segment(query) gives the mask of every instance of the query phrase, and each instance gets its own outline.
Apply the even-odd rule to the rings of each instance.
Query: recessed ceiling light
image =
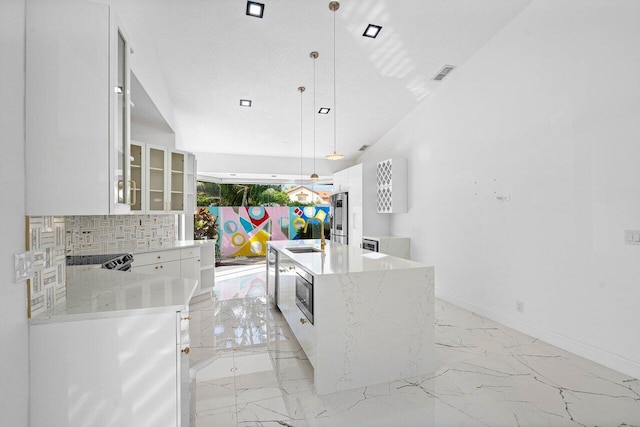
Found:
[[[240,106],[245,107],[251,107],[253,101],[245,99],[240,99]]]
[[[330,108],[325,107],[321,107],[319,111],[317,112],[320,114],[328,114],[330,110]]]
[[[371,38],[376,38],[382,28],[383,27],[375,25],[371,24],[370,23],[363,34],[363,36]]]
[[[261,18],[263,17],[264,8],[264,4],[256,2],[251,1],[247,1],[246,15]]]

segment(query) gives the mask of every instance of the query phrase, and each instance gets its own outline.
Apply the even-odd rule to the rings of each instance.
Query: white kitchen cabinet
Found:
[[[147,163],[146,170],[146,209],[148,213],[182,213],[193,214],[195,210],[195,156],[191,153],[174,150],[168,150],[164,147],[155,146],[147,144],[145,149]]]
[[[348,219],[347,223],[348,229],[348,244],[353,246],[360,247],[362,239],[364,223],[363,200],[364,189],[365,183],[363,179],[363,164],[358,164],[349,168],[334,173],[333,178],[333,192],[348,192]]]
[[[190,248],[176,249],[153,252],[134,254],[134,260],[132,264],[132,271],[137,273],[152,274],[157,274],[163,276],[186,278],[200,280],[200,247]]]
[[[73,427],[100,426],[163,427],[188,426],[189,412],[183,409],[189,401],[188,374],[185,378],[189,340],[188,312],[164,312],[38,324],[30,325],[30,426],[35,427],[64,426]]]
[[[277,303],[278,307],[285,318],[305,353],[312,366],[315,366],[316,356],[316,334],[314,326],[296,304],[296,297],[295,293],[296,281],[295,262],[281,252],[278,258],[279,280],[278,299]]]
[[[408,182],[407,173],[407,160],[399,157],[395,157],[377,163],[376,175],[377,193],[377,213],[407,213],[407,186]]]
[[[169,210],[169,202],[167,192],[167,181],[170,177],[167,166],[167,152],[166,148],[146,145],[145,151],[147,163],[146,171],[146,187],[145,196],[147,211],[151,213],[165,212]]]
[[[211,291],[215,282],[215,240],[201,240],[197,242],[200,244],[200,280],[198,290],[196,291],[196,295]]]
[[[108,5],[78,0],[30,0],[26,5],[26,211],[27,215],[98,215],[127,213],[131,208],[133,184],[130,174],[130,76],[129,57],[131,50],[128,37],[113,9]]]
[[[132,191],[133,198],[131,211],[137,213],[176,213],[193,214],[196,208],[195,185],[196,167],[195,154],[174,150],[137,141],[131,141],[131,169],[132,181],[137,185]]]
[[[201,273],[200,272],[201,258],[200,256],[201,248],[194,247],[190,248],[181,249],[181,259],[180,263],[181,277],[186,278],[200,280]]]
[[[333,173],[333,193],[344,192],[349,191],[349,168]]]
[[[211,291],[215,282],[215,240],[195,240],[192,246],[166,250],[133,254],[134,258],[132,265],[132,271],[136,273],[153,274],[164,276],[198,280],[198,286],[195,292],[195,296]]]

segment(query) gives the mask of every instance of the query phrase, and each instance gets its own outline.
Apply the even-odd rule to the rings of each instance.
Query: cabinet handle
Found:
[[[163,265],[162,265],[158,268],[162,269],[163,267]]]
[[[158,266],[155,266],[156,271],[158,268]]]
[[[190,349],[187,345],[187,347],[185,347],[182,351],[184,354],[188,355],[190,351]]]
[[[183,320],[188,321],[192,319],[192,317],[190,314],[189,316],[181,318],[181,320]]]
[[[131,202],[128,204],[132,206],[137,204],[137,188],[135,180],[129,180],[129,182],[132,186],[132,202]]]
[[[161,256],[157,256],[157,259],[161,259]]]
[[[299,319],[301,324],[303,324],[307,323],[307,320],[305,318],[301,318]]]

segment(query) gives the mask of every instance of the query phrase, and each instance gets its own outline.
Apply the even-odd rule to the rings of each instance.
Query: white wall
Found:
[[[13,284],[13,254],[25,251],[25,173],[24,152],[25,148],[24,131],[24,45],[25,29],[24,22],[25,0],[3,0],[0,4],[0,94],[0,147],[0,198],[2,205],[0,213],[0,291],[0,417],[2,426],[28,426],[28,337],[26,284]]]
[[[392,234],[412,236],[412,258],[436,267],[436,289],[439,296],[636,377],[640,377],[640,246],[624,245],[624,230],[640,228],[640,6],[638,0],[538,0],[446,79],[438,89],[360,159],[372,163],[397,154],[409,160],[409,213],[392,216]],[[516,299],[525,302],[525,313],[515,312]],[[499,201],[496,197],[510,195],[511,201]]]
[[[176,135],[141,123],[132,122],[131,127],[131,140],[166,147],[170,149],[175,149],[175,139]]]

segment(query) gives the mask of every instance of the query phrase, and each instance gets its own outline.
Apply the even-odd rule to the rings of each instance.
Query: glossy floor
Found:
[[[192,304],[192,391],[192,426],[476,426],[640,426],[640,381],[626,376],[441,301],[436,301],[436,354],[438,366],[435,374],[319,397],[313,391],[313,371],[303,352],[279,312],[267,306],[264,294],[264,267],[243,272],[218,277],[213,298],[200,298]]]

